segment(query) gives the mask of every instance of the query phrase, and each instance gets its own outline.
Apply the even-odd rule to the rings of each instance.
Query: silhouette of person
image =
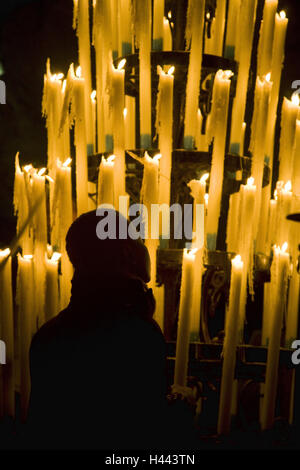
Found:
[[[146,285],[150,278],[150,261],[148,251],[141,240],[123,239],[99,239],[96,234],[96,226],[101,218],[93,211],[82,215],[71,225],[66,238],[66,249],[74,268],[71,297],[68,307],[40,328],[33,338],[30,351],[31,393],[28,416],[28,423],[31,448],[144,449],[173,447],[177,436],[167,403],[166,360],[166,346],[162,332],[152,317],[155,310],[155,302],[152,292]],[[122,216],[116,212],[117,230]]]

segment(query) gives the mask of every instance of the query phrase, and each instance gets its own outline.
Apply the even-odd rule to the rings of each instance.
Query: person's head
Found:
[[[123,276],[128,277],[137,277],[141,279],[146,283],[150,281],[150,260],[148,251],[141,239],[135,240],[131,239],[128,234],[128,229],[129,223],[121,214],[111,209],[107,209],[105,215],[110,214],[116,222],[115,238],[100,239],[97,234],[97,226],[104,217],[97,215],[95,211],[88,212],[83,214],[75,220],[69,229],[66,238],[66,249],[70,260],[76,272],[85,275],[95,275],[103,277]],[[127,238],[123,239],[119,238],[119,228],[120,224],[126,228]]]

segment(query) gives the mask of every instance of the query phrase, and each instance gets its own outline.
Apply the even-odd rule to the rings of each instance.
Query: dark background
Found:
[[[77,38],[72,28],[73,0],[10,0],[0,2],[0,79],[5,80],[7,92],[7,105],[0,105],[0,242],[1,246],[9,244],[14,234],[13,197],[14,157],[19,150],[21,164],[32,163],[40,167],[46,165],[47,140],[44,120],[41,115],[41,107],[44,71],[47,57],[51,58],[52,71],[66,73],[71,62],[77,62]],[[291,83],[300,77],[299,59],[300,41],[300,2],[296,0],[279,0],[279,9],[285,9],[289,20],[286,47],[285,66],[282,79],[281,96],[286,95],[289,99],[292,93]]]

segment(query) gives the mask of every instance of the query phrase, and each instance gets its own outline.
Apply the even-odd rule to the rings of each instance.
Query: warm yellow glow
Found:
[[[39,170],[37,174],[39,175],[37,176],[43,176],[45,173],[47,169],[45,168],[43,168]]]
[[[172,14],[170,10],[168,13],[168,18],[171,19],[172,18]]]
[[[230,70],[227,70],[223,71],[223,79],[229,79],[235,74]]]
[[[0,250],[0,257],[4,258],[9,256],[11,252],[9,248],[7,248],[3,250]]]
[[[291,191],[292,187],[291,181],[288,181],[285,185],[284,187],[285,191]]]
[[[254,178],[253,177],[249,177],[247,180],[247,184],[248,186],[252,186],[254,183]]]
[[[119,63],[117,68],[118,70],[122,70],[124,67],[126,63],[126,59],[122,59]]]
[[[126,107],[125,109],[124,107],[123,112],[124,118],[126,118],[128,112]]]
[[[62,84],[62,92],[64,95],[66,88],[67,82],[65,79]]]
[[[72,161],[71,157],[70,159],[69,157],[63,164],[62,166],[65,167],[71,166],[70,165]]]
[[[205,183],[209,177],[209,173],[205,173],[205,175],[204,173],[200,179],[200,183]]]
[[[241,256],[240,255],[236,255],[235,258],[232,259],[232,266],[233,266],[237,269],[242,270],[243,268],[243,264],[244,264],[241,259]]]
[[[33,259],[33,255],[25,255],[24,254],[23,259],[29,261]]]
[[[91,94],[91,99],[94,103],[96,100],[96,90],[93,90]]]
[[[267,82],[270,82],[271,78],[271,73],[270,72],[265,76],[267,77],[265,77]]]
[[[168,75],[172,75],[174,73],[175,69],[175,67],[173,66],[171,66],[168,71]]]
[[[54,262],[58,262],[61,257],[61,254],[57,252],[54,252],[51,258],[51,261]]]
[[[184,257],[185,259],[189,259],[191,261],[195,261],[195,253],[199,250],[196,248],[197,249],[188,250],[186,247],[184,250]]]
[[[294,105],[299,106],[300,102],[300,100],[299,95],[294,93],[292,96],[291,100]]]
[[[77,78],[81,78],[82,74],[82,71],[81,66],[79,66],[76,68],[76,72],[75,73]]]
[[[285,19],[286,17],[286,13],[283,9],[282,12],[281,10],[279,14],[281,19]]]
[[[34,167],[32,167],[32,164],[29,164],[23,167],[25,172],[27,173],[31,171],[30,170]]]
[[[285,253],[288,247],[288,243],[286,242],[282,245],[281,250],[281,252]]]
[[[209,194],[207,193],[206,192],[204,196],[205,204],[206,206],[208,204]]]
[[[45,178],[49,181],[49,182],[54,183],[54,179],[48,175],[47,174]]]
[[[274,197],[275,201],[277,201],[278,195],[277,189],[275,189],[274,192]]]
[[[158,162],[159,160],[162,156],[161,154],[156,154],[153,158],[153,160]]]
[[[210,18],[210,14],[209,11],[206,15],[207,20],[211,19]]]

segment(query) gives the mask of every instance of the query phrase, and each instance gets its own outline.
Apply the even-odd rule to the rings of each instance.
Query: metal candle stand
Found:
[[[219,390],[222,366],[221,354],[224,331],[224,323],[225,307],[229,297],[231,259],[234,254],[226,252],[226,223],[230,194],[239,191],[240,185],[246,183],[247,178],[251,176],[251,158],[227,153],[225,157],[223,189],[216,252],[206,252],[205,269],[202,285],[202,300],[201,323],[199,327],[199,339],[190,345],[189,366],[190,383],[200,382],[205,403],[202,409],[212,428],[216,426]],[[212,148],[207,152],[180,149],[183,139],[185,89],[189,52],[175,51],[151,52],[152,76],[152,122],[154,130],[155,116],[155,106],[158,83],[157,65],[175,65],[174,86],[173,150],[172,159],[171,190],[171,203],[187,204],[193,202],[187,184],[192,179],[197,179],[204,173],[210,171]],[[157,262],[157,284],[165,286],[164,321],[164,333],[168,343],[169,355],[169,383],[173,382],[173,374],[181,276],[182,253],[186,240],[178,240],[170,239],[166,248],[162,244],[158,251]],[[239,403],[242,403],[251,387],[256,383],[256,399],[260,400],[258,383],[263,382],[266,365],[267,348],[246,344],[239,347],[237,353],[236,378],[240,379]],[[255,303],[248,299],[247,305],[245,334],[249,341],[255,331],[261,329],[262,315],[263,285],[270,280],[270,259],[263,254],[255,255],[254,289],[256,294]],[[237,64],[229,59],[203,54],[203,60],[199,106],[205,121],[211,106],[213,77],[218,69],[230,69],[237,73]],[[139,202],[143,171],[143,164],[131,156],[143,157],[145,149],[135,149],[130,151],[126,149],[126,190],[130,197],[130,204]],[[136,141],[139,145],[139,89],[138,54],[126,55],[125,78],[125,94],[136,97]],[[101,157],[110,153],[89,155],[89,181],[97,183],[99,166]],[[280,358],[281,370],[293,367],[290,358],[290,350],[281,349]],[[289,390],[279,394],[287,399],[280,402],[280,410],[288,408]],[[264,168],[263,186],[269,184],[270,169],[266,164]],[[230,93],[230,109],[235,93],[235,78],[233,78]],[[157,148],[146,149],[151,157],[160,151]],[[229,148],[229,134],[226,141]],[[115,60],[116,66],[121,58]],[[89,194],[94,198],[97,194]]]

